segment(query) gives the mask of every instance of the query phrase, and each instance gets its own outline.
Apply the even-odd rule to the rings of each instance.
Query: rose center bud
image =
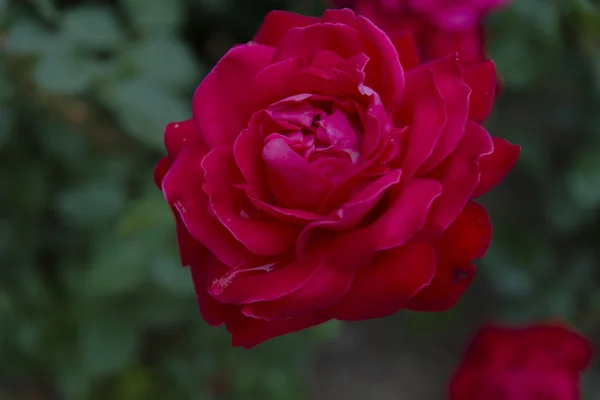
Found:
[[[269,185],[276,203],[281,206],[321,213],[323,201],[343,183],[356,173],[358,166],[363,163],[362,150],[365,129],[360,115],[365,113],[364,107],[353,100],[339,100],[317,95],[301,95],[291,97],[276,103],[264,110],[268,117],[262,119],[261,128],[264,140],[263,157],[267,170]],[[300,192],[293,185],[304,188],[304,192]]]

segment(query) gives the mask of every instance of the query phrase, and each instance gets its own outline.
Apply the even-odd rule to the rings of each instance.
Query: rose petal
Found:
[[[470,121],[467,125],[465,133],[455,152],[426,177],[436,179],[440,181],[443,187],[441,195],[432,205],[424,231],[429,233],[434,237],[440,235],[455,219],[473,193],[480,180],[479,161],[483,155],[491,153],[493,146],[491,138],[485,129],[479,125]]]
[[[393,124],[379,95],[376,92],[370,91],[364,93],[369,99],[367,110],[364,114],[364,135],[362,152],[361,156],[363,160],[368,160],[375,161],[380,152],[385,149],[386,141],[389,137]]]
[[[281,40],[290,29],[297,27],[303,27],[319,23],[320,19],[313,17],[306,16],[286,11],[277,10],[273,10],[266,15],[254,39],[255,42],[260,44],[272,46],[277,46]]]
[[[232,145],[239,134],[247,125],[248,121],[242,111],[242,100],[247,90],[249,82],[256,74],[268,65],[274,53],[274,49],[270,46],[258,45],[239,45],[229,50],[205,78],[195,92],[193,102],[193,110],[194,120],[209,148],[213,148],[222,145]]]
[[[436,257],[432,246],[425,242],[413,242],[403,246],[388,250],[378,254],[372,265],[357,272],[356,276],[347,294],[336,304],[328,310],[332,317],[340,320],[351,321],[382,317],[394,314],[404,307],[409,300],[420,290],[431,281],[435,273]]]
[[[244,192],[236,187],[236,183],[244,180],[236,164],[232,149],[227,147],[217,147],[204,157],[202,164],[205,174],[206,183],[203,188],[209,197],[210,206],[219,220],[231,233],[237,240],[244,244],[249,251],[256,255],[267,256],[280,254],[292,247],[299,232],[298,227],[276,220],[270,216],[257,217],[250,214],[251,210],[246,207],[244,200],[248,201]]]
[[[270,195],[266,178],[266,170],[261,155],[264,144],[264,138],[261,132],[261,122],[260,124],[261,115],[266,112],[262,111],[255,114],[250,121],[248,129],[242,131],[234,143],[234,153],[235,161],[244,177],[246,184],[244,186],[247,192],[252,194],[258,198],[270,200]]]
[[[492,137],[494,150],[491,154],[482,156],[479,162],[479,169],[481,174],[481,178],[479,183],[473,194],[474,198],[481,196],[500,183],[508,174],[516,164],[521,150],[520,146],[511,144],[503,138]]]
[[[423,42],[427,44],[424,47],[425,58],[431,60],[457,53],[458,53],[459,60],[462,65],[471,65],[483,61],[485,57],[483,42],[483,26],[476,26],[471,29],[457,32],[450,32],[438,29],[429,30],[426,38]]]
[[[322,19],[323,23],[346,24],[354,28],[359,32],[364,46],[364,52],[370,60],[365,69],[366,75],[365,85],[375,90],[381,97],[387,109],[391,111],[401,104],[405,89],[404,72],[397,52],[389,37],[383,31],[367,18],[360,16],[356,16],[350,9],[336,10],[329,9],[324,12]],[[352,40],[347,37],[347,41]]]
[[[274,260],[265,259],[244,263],[237,267],[226,271],[221,276],[211,276],[210,293],[221,302],[235,304],[247,304],[259,301],[272,301],[297,290],[306,284],[326,261],[326,249],[321,245],[306,251],[300,259],[290,256],[291,260],[280,257]]]
[[[165,128],[164,139],[166,148],[169,156],[173,159],[175,159],[183,146],[190,141],[202,141],[202,138],[193,120],[190,119],[185,121],[170,123]]]
[[[319,53],[325,51],[332,51],[339,55],[342,59],[348,59],[362,52],[361,45],[362,41],[358,31],[350,26],[341,24],[325,23],[320,23],[301,27],[293,28],[282,38],[273,57],[273,63],[296,57],[301,57],[310,60]]]
[[[424,288],[410,301],[407,308],[417,311],[444,311],[453,307],[474,278],[476,272],[475,268],[471,263],[474,258],[482,258],[491,242],[492,228],[490,220],[484,207],[470,200],[456,219],[445,232],[443,237],[435,243],[438,265],[435,276],[429,285]]]
[[[481,205],[473,201],[469,201],[465,206],[454,222],[449,226],[442,237],[435,244],[436,249],[439,258],[452,263],[467,263],[476,258],[483,258],[491,242],[492,236],[492,227],[490,219],[485,208]]]
[[[171,158],[167,156],[160,159],[155,167],[153,175],[154,181],[157,187],[161,189],[163,180],[165,175],[166,175],[172,164]]]
[[[200,312],[205,322],[212,326],[218,326],[224,323],[230,314],[235,311],[233,307],[219,302],[207,291],[207,260],[213,255],[207,254],[203,254],[199,250],[194,256],[194,262],[191,263],[190,268]]]
[[[469,98],[471,91],[462,81],[460,67],[455,57],[450,57],[428,64],[428,68],[434,71],[436,82],[442,96],[446,109],[446,122],[435,146],[431,154],[418,170],[416,175],[421,175],[426,173],[431,170],[450,155],[456,148],[464,134],[467,121],[467,117],[469,108]]]
[[[227,329],[232,334],[232,346],[240,346],[249,349],[265,341],[275,337],[305,329],[321,324],[331,319],[324,315],[317,313],[313,313],[293,318],[282,319],[275,321],[269,321],[247,317],[240,314],[235,320],[226,322]]]
[[[436,181],[425,179],[412,179],[402,190],[392,203],[377,220],[367,227],[337,234],[330,249],[330,257],[329,261],[331,265],[343,271],[354,271],[370,265],[374,256],[377,251],[401,246],[418,233],[425,222],[428,211],[434,199],[440,195],[441,185]],[[299,242],[303,240],[306,230],[299,237]]]
[[[463,69],[463,78],[465,83],[471,88],[472,92],[469,101],[469,119],[478,122],[483,121],[489,114],[492,108],[496,93],[497,83],[497,74],[495,65],[493,61],[485,61],[471,66],[467,68]]]
[[[268,141],[263,150],[263,159],[266,166],[266,172],[271,191],[280,205],[289,208],[295,208],[310,211],[317,210],[320,204],[332,187],[332,183],[317,171],[303,158],[294,152],[283,139],[278,138]]]
[[[419,54],[418,50],[417,45],[411,32],[407,31],[391,36],[390,36],[393,44],[397,51],[399,58],[401,64],[405,71],[413,68],[419,65]]]
[[[215,217],[208,213],[208,197],[202,188],[204,181],[204,171],[201,165],[204,155],[205,147],[200,142],[192,142],[183,148],[162,181],[162,189],[168,203],[178,211],[186,228],[195,239],[206,246],[219,260],[230,266],[238,265],[247,257],[248,252]]]
[[[413,70],[407,74],[407,86],[406,101],[397,115],[400,119],[399,126],[412,125],[405,157],[402,163],[403,177],[407,179],[415,173],[421,165],[431,154],[443,130],[446,120],[446,106],[436,82],[434,73],[429,69]]]
[[[363,217],[372,210],[375,205],[384,195],[389,188],[399,183],[402,171],[400,170],[394,170],[380,177],[360,191],[338,209],[334,215],[340,219],[328,224],[324,223],[321,226],[336,230],[341,230],[348,229],[360,222]]]
[[[274,320],[298,316],[329,307],[338,301],[346,294],[353,280],[354,274],[348,273],[343,273],[324,263],[320,268],[311,278],[306,284],[297,290],[274,301],[253,303],[244,307],[242,311],[246,316],[270,320]]]
[[[194,239],[190,234],[186,228],[177,209],[172,207],[172,211],[175,217],[176,229],[176,234],[180,259],[182,266],[186,266],[190,265],[196,247],[204,247]]]

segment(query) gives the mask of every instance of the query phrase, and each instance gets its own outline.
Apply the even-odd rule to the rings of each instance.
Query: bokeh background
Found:
[[[490,51],[506,86],[487,125],[491,132],[523,145],[522,159],[508,179],[484,198],[495,227],[494,241],[486,259],[478,265],[478,277],[454,310],[439,314],[401,312],[392,318],[346,325],[334,323],[274,340],[249,351],[231,348],[225,329],[208,328],[200,319],[188,271],[179,266],[171,214],[152,180],[153,165],[163,153],[163,125],[189,117],[191,95],[203,76],[231,45],[250,40],[265,14],[276,7],[318,16],[325,6],[324,1],[214,0],[0,0],[0,399],[25,400],[73,399],[294,400],[299,399],[442,400],[447,380],[473,330],[484,321],[525,322],[562,317],[598,343],[600,333],[600,10],[588,0],[516,0],[512,6],[486,20]],[[600,371],[597,361],[585,377],[585,399],[600,399]]]

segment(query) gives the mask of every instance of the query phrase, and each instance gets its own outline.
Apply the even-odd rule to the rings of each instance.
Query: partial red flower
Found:
[[[580,400],[579,374],[590,364],[593,351],[590,343],[583,337],[565,326],[557,324],[548,324],[516,328],[491,326],[481,329],[476,335],[466,352],[464,359],[455,374],[450,385],[450,400],[483,400],[487,399],[508,400],[534,400],[538,399],[559,400]]]
[[[454,55],[420,66],[410,34],[393,41],[371,22],[347,9],[326,11],[320,20],[277,10],[268,14],[254,41],[231,49],[200,84],[192,101],[193,119],[166,126],[165,141],[168,155],[160,161],[154,177],[175,214],[182,263],[190,265],[203,318],[211,325],[226,324],[235,345],[250,347],[273,337],[322,323],[330,319],[359,320],[390,315],[404,308],[432,311],[447,310],[457,301],[475,275],[472,259],[483,257],[491,240],[491,224],[484,208],[472,200],[498,184],[518,160],[519,147],[489,135],[480,125],[492,106],[496,77],[492,61],[462,68]]]
[[[510,0],[334,0],[333,3],[338,6],[351,8],[358,14],[366,16],[383,29],[393,38],[408,31],[412,32],[417,42],[423,60],[430,60],[445,56],[452,53],[458,53],[461,63],[468,65],[482,61],[486,58],[483,34],[482,21],[485,15],[507,4]]]

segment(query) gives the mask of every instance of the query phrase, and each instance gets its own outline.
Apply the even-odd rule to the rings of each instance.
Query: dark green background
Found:
[[[230,348],[226,330],[209,328],[200,320],[188,271],[179,267],[171,215],[151,177],[154,164],[163,153],[162,132],[166,122],[188,118],[193,90],[214,62],[233,44],[250,40],[268,9],[283,8],[318,15],[325,5],[312,0],[141,0],[97,1],[69,0],[0,0],[0,399],[123,399],[263,400],[328,399],[441,399],[448,376],[472,331],[483,321],[540,321],[560,315],[591,338],[600,337],[600,222],[600,11],[587,0],[517,0],[513,6],[487,20],[490,50],[506,85],[487,127],[492,133],[523,145],[522,160],[507,180],[484,198],[496,229],[493,244],[475,282],[455,309],[445,314],[404,313],[382,320],[344,325],[335,323],[274,340],[249,351]],[[586,399],[598,399],[600,374],[592,369],[586,379]]]

